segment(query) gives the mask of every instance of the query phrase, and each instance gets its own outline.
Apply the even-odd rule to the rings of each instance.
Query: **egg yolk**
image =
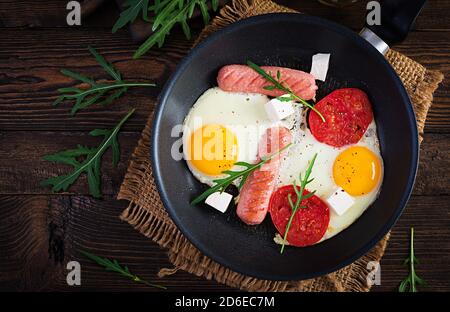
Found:
[[[370,150],[364,147],[359,146],[355,146],[347,149],[339,154],[334,163],[333,168],[333,175],[335,183],[351,195],[357,196],[367,194],[376,188],[379,182],[381,175],[381,163],[378,157]]]
[[[238,150],[237,137],[232,131],[221,125],[213,124],[208,124],[196,130],[191,134],[190,141],[188,145],[188,155],[190,159],[190,163],[198,170],[202,173],[212,176],[220,175],[223,171],[231,169],[234,164],[237,160]]]

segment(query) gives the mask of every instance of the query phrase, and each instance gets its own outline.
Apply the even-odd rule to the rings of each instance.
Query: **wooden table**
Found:
[[[117,217],[128,203],[115,199],[127,166],[127,161],[136,144],[147,118],[154,109],[156,98],[166,80],[193,43],[184,39],[179,29],[173,32],[162,50],[155,49],[140,60],[132,60],[131,56],[137,45],[132,43],[126,29],[111,34],[111,27],[119,13],[114,3],[107,1],[101,9],[82,21],[81,27],[68,27],[65,21],[67,0],[36,1],[0,0],[0,252],[0,290],[150,290],[103,269],[79,256],[78,249],[89,250],[99,255],[117,259],[136,273],[150,280],[155,279],[159,268],[170,267],[165,251],[139,234]],[[415,249],[420,262],[416,270],[428,283],[427,291],[450,291],[450,113],[449,84],[447,79],[438,90],[426,125],[419,170],[414,193],[405,211],[393,229],[389,246],[381,263],[381,286],[374,287],[374,291],[393,291],[409,272],[403,264],[409,249],[409,227],[414,226],[416,230]],[[138,110],[125,126],[120,138],[122,157],[118,168],[112,168],[110,152],[105,157],[102,179],[104,198],[98,201],[89,196],[85,178],[81,178],[66,194],[53,194],[47,189],[39,186],[39,181],[50,176],[67,172],[67,166],[53,165],[40,159],[43,155],[72,147],[77,143],[93,145],[99,140],[86,135],[93,128],[112,128],[131,107]],[[52,107],[57,88],[72,82],[59,73],[59,69],[68,68],[99,78],[106,78],[86,49],[88,45],[94,46],[123,73],[127,79],[157,82],[159,87],[151,89],[135,89],[107,108],[94,107],[80,112],[73,118],[69,113],[69,104]],[[450,0],[430,0],[417,22],[416,28],[403,43],[395,48],[430,68],[440,70],[447,76],[450,72],[450,29],[447,15],[450,10]],[[315,1],[286,1],[281,1],[307,13],[331,19],[357,30],[363,25],[364,2],[344,10],[333,9],[319,4]],[[183,272],[179,272],[160,281],[171,290],[231,290],[227,287]],[[78,259],[82,264],[82,287],[69,287],[66,283],[66,262]],[[196,23],[195,34],[201,29],[201,23]]]

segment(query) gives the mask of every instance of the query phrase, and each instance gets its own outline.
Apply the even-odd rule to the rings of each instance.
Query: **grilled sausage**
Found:
[[[247,224],[252,225],[260,224],[264,219],[267,213],[271,195],[275,188],[282,155],[278,154],[259,168],[253,171],[248,177],[244,184],[240,193],[237,209],[237,214],[241,220]],[[272,127],[267,130],[259,145],[258,156],[258,161],[262,158],[270,156],[291,143],[292,139],[290,131],[284,127]]]
[[[272,90],[263,89],[264,87],[272,84],[247,65],[228,65],[221,68],[219,71],[217,79],[218,85],[223,91],[239,92],[259,93],[275,97],[280,96],[287,93],[276,89]],[[268,66],[262,66],[261,68],[276,79],[278,70],[280,73],[280,78],[284,86],[288,86],[296,95],[305,100],[314,99],[316,94],[317,87],[315,82],[315,78],[311,74],[298,70],[280,67]]]

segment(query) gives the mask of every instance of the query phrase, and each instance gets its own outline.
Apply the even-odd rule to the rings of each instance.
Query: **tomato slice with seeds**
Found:
[[[317,196],[313,196],[300,202],[300,206],[306,206],[306,208],[299,208],[296,213],[292,222],[287,236],[287,240],[292,246],[303,247],[315,244],[323,237],[328,227],[330,218],[329,206]],[[297,198],[293,185],[288,185],[279,188],[272,194],[269,205],[269,212],[276,228],[283,238],[285,231],[289,219],[292,213],[292,210],[288,200],[288,195],[291,194],[291,199],[294,204]],[[309,194],[309,191],[304,190],[303,195]]]
[[[318,141],[332,146],[339,147],[350,144],[355,144],[362,138],[373,118],[373,114],[371,104],[366,93],[360,89],[354,88],[346,88],[336,90],[332,92],[317,103],[314,107],[325,117],[325,123],[316,112],[311,111],[308,119],[311,132]]]

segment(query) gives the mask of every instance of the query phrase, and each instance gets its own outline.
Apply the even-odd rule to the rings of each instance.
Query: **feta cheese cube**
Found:
[[[325,81],[327,74],[328,68],[329,66],[330,54],[326,54],[321,53],[313,55],[312,60],[312,65],[310,73],[311,74],[318,80]]]
[[[226,212],[227,209],[233,197],[232,195],[225,192],[215,192],[210,195],[206,198],[205,203],[219,211],[223,213]]]
[[[336,214],[340,216],[344,214],[354,203],[355,201],[353,197],[346,192],[341,188],[338,188],[327,200],[327,201],[330,206],[335,212]]]
[[[265,104],[265,110],[266,112],[268,117],[273,121],[279,121],[289,116],[295,112],[292,101],[280,101],[279,99],[275,98]]]
[[[273,239],[276,244],[283,245],[283,241],[284,243],[284,245],[290,245],[288,241],[283,238],[279,233],[276,233],[274,238]]]

